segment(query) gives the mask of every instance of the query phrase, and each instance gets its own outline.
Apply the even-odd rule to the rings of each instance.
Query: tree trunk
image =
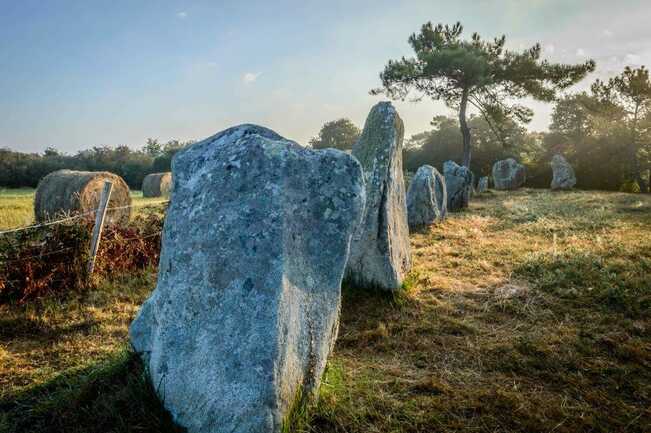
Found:
[[[635,181],[638,185],[640,189],[640,192],[645,192],[646,186],[643,180],[638,156],[637,155],[638,148],[637,144],[638,130],[637,132],[638,122],[639,108],[639,104],[636,104],[633,121],[631,144],[629,147],[629,155],[631,167],[631,179]]]
[[[466,120],[466,116],[468,97],[468,90],[464,88],[460,104],[459,116],[460,128],[463,138],[463,161],[462,165],[469,169],[471,160],[471,134]]]

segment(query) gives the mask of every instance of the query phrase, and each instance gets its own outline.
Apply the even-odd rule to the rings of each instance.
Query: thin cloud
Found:
[[[254,83],[261,74],[261,72],[256,73],[250,72],[246,72],[242,77],[242,82],[245,84],[250,84]]]
[[[578,48],[576,52],[576,56],[581,57],[587,57],[587,55],[586,51],[582,48]]]
[[[177,13],[176,16],[181,19],[185,19],[188,15],[186,11],[181,11]]]
[[[627,65],[639,65],[641,62],[641,56],[637,54],[629,53],[625,56],[624,60]]]

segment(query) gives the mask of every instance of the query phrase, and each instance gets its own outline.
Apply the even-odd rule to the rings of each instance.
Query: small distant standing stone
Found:
[[[476,188],[477,183],[477,179],[473,171],[470,171],[471,176],[470,191],[470,198],[472,199],[478,192]]]
[[[352,234],[359,223],[364,205],[363,177],[360,165],[353,157],[334,149],[315,151],[286,140],[269,129],[253,125],[241,125],[221,132],[178,153],[173,160],[174,195],[165,220],[157,288],[144,304],[129,329],[133,348],[142,356],[153,386],[176,422],[191,433],[235,432],[258,433],[279,432],[292,406],[300,396],[314,398],[337,333],[340,307],[340,289]]]
[[[493,165],[492,172],[493,181],[495,189],[500,190],[514,190],[523,186],[526,180],[526,167],[512,158],[507,159],[498,161]]]
[[[567,160],[561,154],[556,154],[552,157],[551,164],[550,162],[553,172],[553,178],[550,186],[552,190],[568,190],[573,188],[577,182],[574,170]]]
[[[468,207],[472,185],[472,174],[468,168],[457,164],[453,161],[445,161],[443,168],[443,173],[445,180],[447,195],[447,209],[450,211],[457,211]]]
[[[479,178],[478,186],[477,190],[479,194],[486,192],[488,189],[488,177],[486,176]]]
[[[353,146],[352,155],[357,158],[362,165],[366,187],[366,204],[362,222],[353,237],[346,273],[346,278],[354,284],[365,287],[374,287],[385,290],[400,290],[404,277],[411,267],[410,245],[402,164],[402,149],[404,134],[403,122],[390,102],[380,102],[371,109],[358,142]]]
[[[407,194],[407,204],[408,220],[410,229],[434,223],[443,219],[445,215],[447,206],[447,197],[444,178],[435,168],[429,165],[423,165],[417,171],[410,184]]]

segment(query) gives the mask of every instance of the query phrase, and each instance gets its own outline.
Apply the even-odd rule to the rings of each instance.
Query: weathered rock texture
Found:
[[[488,189],[488,178],[489,177],[485,176],[479,179],[478,185],[477,192],[481,194],[482,193],[486,192]]]
[[[153,173],[146,176],[145,177],[142,184],[142,189],[143,197],[156,197],[169,196],[172,185],[172,177],[170,172],[164,172],[160,173]]]
[[[40,222],[69,215],[82,214],[90,220],[94,220],[96,214],[92,211],[97,209],[105,181],[109,181],[113,184],[105,222],[109,224],[118,224],[122,225],[128,223],[131,211],[130,207],[131,201],[129,188],[125,181],[118,175],[108,172],[96,172],[65,170],[58,170],[47,175],[38,184],[35,195],[34,208],[36,220]]]
[[[450,211],[457,211],[468,207],[472,186],[472,174],[468,168],[457,164],[453,161],[446,161],[443,167],[447,196],[447,209]]]
[[[366,190],[366,204],[361,224],[353,237],[346,275],[348,280],[359,286],[374,287],[386,290],[396,290],[400,288],[404,278],[411,266],[411,262],[405,191],[402,168],[402,148],[404,133],[403,123],[394,107],[388,102],[381,102],[374,106],[367,117],[363,132],[358,141],[353,147],[352,155],[358,159],[363,168]]]
[[[507,159],[498,161],[493,165],[492,172],[493,180],[495,189],[500,190],[514,190],[523,186],[526,180],[526,170],[524,166],[511,157]]]
[[[361,219],[364,198],[363,177],[360,165],[350,156],[336,150],[313,151],[288,141],[268,129],[252,125],[243,125],[223,131],[182,151],[173,159],[174,187],[165,222],[157,288],[144,304],[130,328],[131,343],[144,359],[154,388],[175,420],[191,433],[236,432],[278,432],[297,396],[314,396],[337,332],[341,284],[352,234]]]
[[[562,155],[557,154],[552,157],[551,164],[553,172],[553,178],[550,186],[552,190],[565,190],[573,188],[576,184],[577,180],[574,171],[572,167]]]
[[[440,219],[444,219],[447,215],[447,205],[448,201],[447,196],[447,188],[445,179],[443,175],[437,170],[435,170],[435,182],[436,194],[437,206],[440,215]]]
[[[408,221],[410,229],[434,223],[444,218],[447,207],[447,197],[444,178],[435,168],[429,165],[423,165],[418,170],[410,183],[407,195],[407,203]]]

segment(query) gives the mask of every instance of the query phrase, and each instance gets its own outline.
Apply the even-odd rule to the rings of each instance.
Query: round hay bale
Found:
[[[169,196],[172,186],[172,177],[170,172],[162,172],[160,173],[153,173],[146,176],[143,181],[142,188],[143,197],[154,197]]]
[[[39,183],[36,191],[34,206],[36,221],[41,222],[58,218],[92,211],[97,208],[105,181],[111,181],[113,185],[108,208],[131,206],[131,199],[128,185],[121,177],[109,172],[95,172],[64,170],[58,170],[47,175]],[[105,223],[123,225],[129,222],[131,207],[126,207],[107,211]],[[91,213],[87,216],[91,220],[95,218],[95,214]]]

